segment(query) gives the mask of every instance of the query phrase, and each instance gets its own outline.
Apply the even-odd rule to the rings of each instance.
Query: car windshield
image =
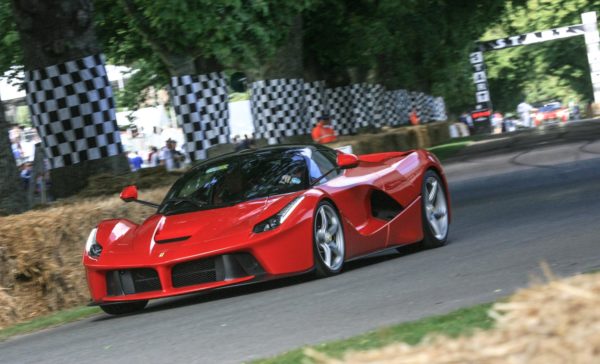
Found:
[[[253,199],[303,190],[308,187],[307,176],[307,157],[299,150],[272,150],[258,152],[246,155],[235,155],[202,164],[186,174],[177,181],[170,190],[159,208],[159,213],[166,214],[173,214],[229,206]]]
[[[552,104],[547,104],[543,106],[538,110],[542,112],[553,111],[561,108],[561,103],[550,103]]]

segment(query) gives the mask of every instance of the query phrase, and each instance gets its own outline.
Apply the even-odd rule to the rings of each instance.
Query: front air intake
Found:
[[[175,288],[217,281],[217,271],[215,265],[215,258],[207,258],[178,264],[173,267],[172,272],[172,284]]]

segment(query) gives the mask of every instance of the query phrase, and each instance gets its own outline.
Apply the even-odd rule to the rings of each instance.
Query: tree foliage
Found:
[[[496,38],[578,23],[582,12],[600,8],[600,0],[488,0],[475,2],[464,0],[302,0],[298,1],[276,0],[95,0],[96,27],[104,49],[112,63],[128,65],[138,70],[131,78],[125,91],[118,95],[119,104],[131,107],[144,99],[142,91],[149,86],[164,87],[172,74],[203,73],[213,70],[242,70],[255,77],[267,77],[265,71],[286,44],[299,16],[302,20],[304,77],[308,79],[326,79],[330,85],[340,85],[356,82],[377,82],[392,88],[403,88],[443,96],[451,110],[459,112],[474,105],[474,90],[468,57],[476,40]],[[534,102],[549,99],[571,99],[588,100],[592,97],[583,37],[487,53],[486,57],[494,105],[503,110],[512,110],[522,97]],[[0,25],[4,31],[0,37],[0,71],[7,71],[11,65],[23,64],[9,4],[3,1],[0,5]],[[295,57],[288,57],[287,62],[292,62]]]
[[[530,103],[541,103],[552,100],[558,100],[563,102],[576,101],[584,103],[592,100],[592,90],[585,44],[583,37],[572,38],[490,52],[485,55],[493,104],[496,109],[507,111],[514,111],[518,103],[524,100]],[[582,23],[579,14],[600,9],[600,0],[529,0],[515,5],[509,4],[503,16],[483,35],[482,39],[487,40]]]

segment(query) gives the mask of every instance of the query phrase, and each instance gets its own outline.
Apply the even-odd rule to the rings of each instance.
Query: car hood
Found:
[[[107,231],[97,234],[103,237],[101,244],[110,246],[109,250],[113,253],[122,253],[151,254],[160,246],[166,247],[172,244],[185,245],[213,242],[220,240],[228,241],[235,240],[245,240],[249,238],[255,225],[270,216],[276,213],[300,193],[289,194],[248,201],[231,206],[221,208],[170,215],[155,214],[138,226],[131,224],[126,233],[114,234],[115,227],[112,232]],[[118,224],[114,227],[122,226],[124,224]],[[114,240],[107,237],[115,237]],[[107,226],[107,230],[111,228]]]
[[[155,227],[155,231],[153,235],[155,242],[162,243],[177,239],[201,237],[204,241],[219,237],[224,237],[235,234],[239,230],[251,230],[256,219],[265,209],[268,203],[268,199],[260,199],[262,200],[251,201],[231,206],[214,209],[171,215],[160,215],[157,222],[146,222]]]

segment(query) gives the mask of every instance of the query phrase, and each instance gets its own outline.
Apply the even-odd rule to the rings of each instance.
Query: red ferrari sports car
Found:
[[[447,239],[450,220],[450,206],[447,185],[441,165],[435,156],[424,150],[371,154],[358,156],[342,153],[320,145],[286,145],[236,152],[201,162],[176,181],[160,204],[138,200],[136,186],[127,186],[120,195],[125,202],[134,201],[154,207],[156,211],[140,224],[124,219],[105,220],[92,230],[86,243],[83,259],[92,301],[109,314],[121,314],[143,309],[149,300],[311,272],[321,276],[335,275],[341,271],[345,262],[382,250],[420,242],[426,249],[444,245]]]

